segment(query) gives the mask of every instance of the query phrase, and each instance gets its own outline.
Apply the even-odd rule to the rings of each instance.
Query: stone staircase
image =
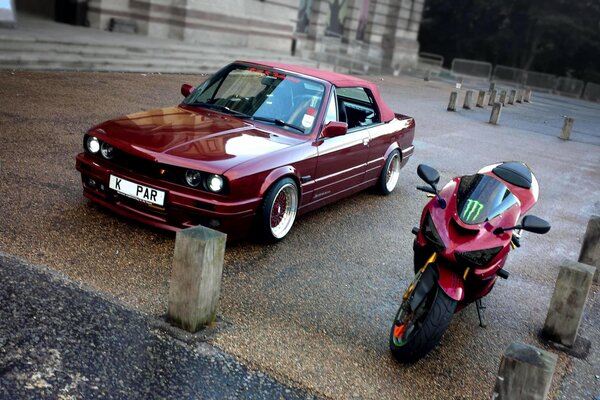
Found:
[[[92,71],[166,73],[188,73],[193,74],[212,73],[231,61],[242,59],[275,61],[308,66],[317,66],[317,62],[271,51],[247,48],[216,46],[209,44],[194,44],[182,42],[177,40],[157,39],[134,34],[116,33],[56,23],[35,16],[19,16],[17,29],[0,28],[0,68],[20,70],[69,70]]]

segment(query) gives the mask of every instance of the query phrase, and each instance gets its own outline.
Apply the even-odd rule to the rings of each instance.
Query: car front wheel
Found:
[[[268,242],[275,242],[284,238],[291,229],[297,215],[298,203],[298,188],[296,183],[290,178],[285,178],[276,182],[267,192],[260,210],[259,219],[259,224],[263,239]]]

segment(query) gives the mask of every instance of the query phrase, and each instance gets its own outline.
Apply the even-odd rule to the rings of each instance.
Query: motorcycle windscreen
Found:
[[[460,219],[464,223],[472,225],[479,224],[492,219],[501,214],[509,208],[518,203],[517,199],[510,191],[504,183],[488,175],[476,174],[462,177],[458,190],[457,197],[457,212]]]

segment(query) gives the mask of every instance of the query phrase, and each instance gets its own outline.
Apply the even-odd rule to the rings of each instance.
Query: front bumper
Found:
[[[92,201],[125,217],[153,227],[170,231],[176,231],[187,228],[201,225],[224,232],[233,237],[238,237],[246,235],[251,227],[257,210],[261,202],[261,198],[244,199],[240,201],[232,201],[225,197],[182,186],[166,181],[151,178],[110,163],[102,161],[86,153],[82,153],[76,156],[76,168],[82,175],[83,195]],[[155,206],[124,196],[109,188],[109,180],[111,174],[135,183],[165,191],[165,198],[163,207]]]

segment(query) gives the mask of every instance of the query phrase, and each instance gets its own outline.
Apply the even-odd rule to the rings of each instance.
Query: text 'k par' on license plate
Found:
[[[110,175],[109,187],[121,194],[139,200],[161,206],[164,204],[165,192],[155,189],[147,187],[146,186],[131,182],[113,175]]]

